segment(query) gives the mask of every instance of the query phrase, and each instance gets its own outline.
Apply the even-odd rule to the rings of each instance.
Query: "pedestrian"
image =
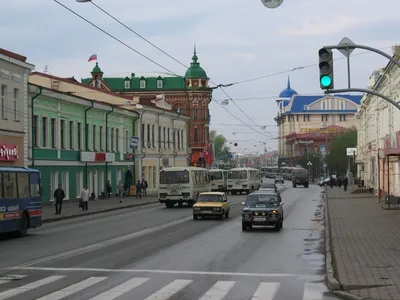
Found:
[[[341,188],[343,181],[341,177],[342,176],[339,176],[337,182],[339,188]]]
[[[140,180],[139,179],[136,185],[136,200],[137,198],[141,199],[142,191],[142,184]]]
[[[83,189],[81,191],[80,196],[82,203],[82,211],[86,210],[87,212],[88,208],[88,203],[90,195],[90,193],[86,184]]]
[[[146,196],[147,195],[147,191],[148,185],[147,181],[143,178],[142,181],[141,185],[142,183],[143,196]]]
[[[332,189],[334,184],[334,179],[332,175],[330,177],[330,185]]]
[[[107,188],[106,186],[107,194],[108,198],[110,198],[112,191],[112,186],[109,180],[107,182]]]
[[[347,191],[348,181],[347,175],[346,175],[343,180],[344,191]]]
[[[118,196],[120,201],[120,203],[122,203],[125,189],[124,185],[121,180],[120,182],[119,180],[119,183],[117,187]]]
[[[62,204],[64,197],[65,199],[65,194],[62,188],[62,186],[63,185],[59,184],[58,189],[56,189],[54,193],[55,205],[55,213],[56,215],[61,214],[62,208]]]

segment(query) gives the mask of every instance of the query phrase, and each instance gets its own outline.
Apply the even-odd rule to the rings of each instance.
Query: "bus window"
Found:
[[[165,171],[160,173],[160,184],[178,184],[189,183],[189,172],[187,171]]]
[[[2,172],[3,176],[4,192],[4,198],[7,199],[14,199],[18,198],[17,191],[16,173],[6,172]]]
[[[39,173],[30,173],[30,184],[31,196],[34,197],[40,196],[41,192],[40,185],[40,180]]]
[[[17,173],[18,183],[18,192],[19,198],[26,198],[30,197],[29,177],[29,174],[27,173]]]

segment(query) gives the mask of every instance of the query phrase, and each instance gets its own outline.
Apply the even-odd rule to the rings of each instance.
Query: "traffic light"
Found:
[[[320,84],[321,89],[326,90],[334,89],[334,84],[333,63],[333,55],[332,50],[324,48],[321,48],[318,52],[319,56]]]

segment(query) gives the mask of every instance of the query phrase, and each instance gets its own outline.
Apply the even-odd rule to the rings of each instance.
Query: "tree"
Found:
[[[221,134],[216,134],[218,133],[214,130],[213,130],[209,132],[210,140],[214,142],[215,148],[214,152],[215,150],[214,157],[216,158],[225,159],[225,153],[230,150],[228,146],[226,145],[227,139]]]
[[[326,162],[330,170],[334,169],[338,172],[342,172],[347,169],[348,161],[347,153],[346,152],[346,148],[353,148],[357,147],[357,130],[354,128],[352,128],[335,137],[332,141],[330,145],[330,149],[329,153],[326,158]]]

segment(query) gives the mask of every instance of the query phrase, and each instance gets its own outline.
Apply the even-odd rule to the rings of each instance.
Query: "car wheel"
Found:
[[[196,220],[198,220],[198,216],[197,215],[193,215],[193,219]]]
[[[276,223],[275,226],[275,231],[280,231],[281,227],[280,228],[280,223]]]
[[[228,210],[225,215],[226,218],[229,218],[229,212],[231,211]]]
[[[27,233],[29,226],[29,220],[26,212],[24,212],[20,221],[20,226],[18,231],[18,235],[19,237],[23,237],[27,235]]]
[[[247,225],[246,224],[242,222],[242,231],[247,231]]]

